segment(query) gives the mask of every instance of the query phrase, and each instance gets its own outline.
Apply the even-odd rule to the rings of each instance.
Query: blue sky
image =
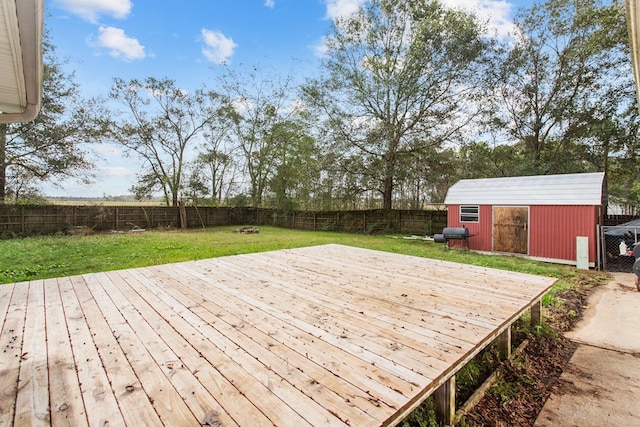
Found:
[[[318,65],[323,45],[323,37],[328,34],[333,18],[353,13],[364,0],[55,0],[47,0],[46,4],[45,21],[58,56],[67,60],[67,72],[75,72],[75,78],[85,96],[107,96],[114,77],[126,79],[153,77],[174,79],[178,85],[188,90],[205,85],[215,90],[214,75],[225,66],[263,66],[282,71],[284,75],[311,76]],[[117,146],[106,144],[97,149],[101,158],[97,162],[96,183],[88,187],[71,181],[59,182],[60,187],[46,185],[44,190],[47,195],[81,197],[126,194],[134,181],[138,166],[135,159],[125,158]],[[510,31],[513,17],[519,5],[528,6],[532,2],[495,0],[441,0],[446,5],[473,10],[480,16],[488,20],[499,35],[504,36]]]

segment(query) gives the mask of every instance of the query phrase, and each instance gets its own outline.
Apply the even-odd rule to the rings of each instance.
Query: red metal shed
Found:
[[[461,180],[449,189],[445,202],[448,207],[448,227],[466,227],[473,237],[469,238],[468,247],[473,250],[526,255],[534,259],[575,265],[577,261],[577,236],[588,238],[588,262],[591,267],[596,266],[597,252],[597,227],[603,217],[607,198],[604,172],[554,175]],[[450,241],[450,246],[457,246],[462,242]]]

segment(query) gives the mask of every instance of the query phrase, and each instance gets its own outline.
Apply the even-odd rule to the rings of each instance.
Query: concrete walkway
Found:
[[[636,291],[632,273],[613,273],[614,278],[608,285],[595,292],[589,299],[589,305],[581,322],[565,336],[580,344],[560,379],[561,386],[556,393],[551,395],[536,421],[535,426],[633,426],[640,425],[640,292]]]

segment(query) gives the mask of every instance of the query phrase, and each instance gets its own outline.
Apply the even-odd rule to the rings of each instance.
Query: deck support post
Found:
[[[455,375],[454,375],[439,387],[434,394],[436,417],[438,425],[452,425],[455,418],[455,394],[456,390]]]
[[[505,360],[509,359],[511,356],[511,327],[509,327],[497,337],[496,342],[498,355],[500,359]]]
[[[531,316],[530,322],[531,326],[540,326],[542,323],[542,299],[540,299],[534,303],[531,307],[531,313],[530,318]]]

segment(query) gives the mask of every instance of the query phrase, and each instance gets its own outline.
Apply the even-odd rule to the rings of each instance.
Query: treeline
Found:
[[[475,15],[428,0],[374,0],[364,3],[356,14],[336,21],[328,38],[321,70],[303,80],[262,69],[230,68],[216,80],[216,86],[186,93],[172,79],[152,77],[142,80],[115,79],[109,95],[111,102],[64,97],[60,87],[75,88],[68,76],[62,74],[49,45],[49,97],[45,97],[42,114],[34,124],[5,126],[0,141],[5,141],[4,174],[0,174],[1,200],[20,199],[32,193],[38,181],[58,175],[77,175],[88,166],[88,157],[80,149],[87,140],[115,142],[141,161],[141,170],[131,190],[140,200],[160,193],[168,206],[186,200],[196,205],[270,207],[284,210],[415,209],[442,202],[449,187],[459,179],[600,171],[606,171],[610,201],[633,211],[640,207],[638,115],[623,1],[550,0],[519,11],[509,37],[498,37]]]

